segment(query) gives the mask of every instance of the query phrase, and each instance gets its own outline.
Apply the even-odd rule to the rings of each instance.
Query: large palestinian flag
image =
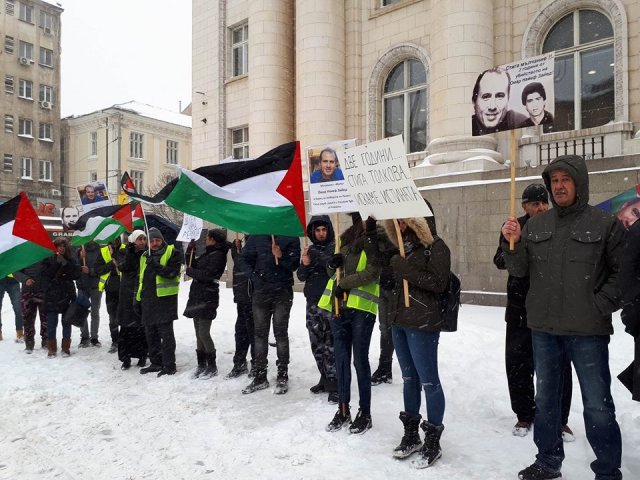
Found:
[[[124,232],[133,230],[130,204],[125,205],[109,206],[96,208],[82,215],[73,226],[75,230],[71,239],[72,246],[81,246],[93,240],[98,243],[105,244],[112,241]]]
[[[33,264],[51,255],[56,252],[54,245],[37,215],[26,194],[22,192],[18,195],[0,206],[0,278]]]
[[[227,163],[197,168],[192,171],[184,169],[180,170],[179,177],[168,184],[154,197],[144,196],[130,190],[124,181],[122,187],[131,197],[147,203],[157,204],[164,203],[176,209],[234,231],[252,234],[268,234],[294,236],[304,236],[306,222],[299,141],[279,146],[254,160]]]

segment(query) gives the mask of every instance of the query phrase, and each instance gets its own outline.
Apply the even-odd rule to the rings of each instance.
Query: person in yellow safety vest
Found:
[[[372,427],[370,406],[371,402],[371,371],[368,357],[371,338],[376,316],[379,296],[379,275],[380,271],[375,219],[371,218],[367,219],[367,231],[359,213],[351,213],[353,225],[340,236],[340,252],[334,255],[328,263],[328,272],[331,277],[323,294],[318,303],[319,307],[334,313],[330,323],[333,336],[339,401],[339,408],[333,419],[326,427],[326,431],[337,431],[351,423],[349,430],[355,434],[362,434]],[[350,410],[351,354],[352,349],[358,382],[359,398],[359,411],[352,424]],[[335,298],[337,297],[340,311],[336,312]],[[335,273],[340,268],[339,281]]]
[[[118,348],[119,330],[117,314],[119,299],[120,280],[121,274],[117,267],[118,258],[124,255],[124,245],[119,237],[107,245],[101,247],[101,257],[97,262],[97,267],[105,266],[110,269],[101,275],[99,281],[98,289],[105,292],[105,301],[109,318],[109,326],[112,344],[108,352],[113,353],[117,352]]]
[[[148,230],[150,251],[145,252],[140,258],[139,282],[134,309],[141,314],[148,346],[151,365],[140,370],[141,374],[157,372],[159,376],[176,374],[175,353],[176,346],[172,322],[178,318],[178,302],[179,278],[182,254],[171,245],[167,245],[161,232],[157,228],[153,227]]]

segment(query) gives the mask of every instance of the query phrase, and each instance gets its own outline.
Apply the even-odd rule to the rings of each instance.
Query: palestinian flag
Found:
[[[132,213],[132,223],[133,229],[145,230],[145,224],[144,215],[142,209],[142,205],[138,202],[131,203]]]
[[[124,232],[133,230],[132,222],[131,207],[129,203],[125,205],[109,206],[96,208],[82,215],[73,226],[75,230],[71,240],[72,246],[80,246],[92,241],[103,244],[110,242]]]
[[[25,193],[21,193],[0,206],[0,278],[33,264],[55,253],[56,249],[54,245]]]
[[[234,231],[252,234],[267,234],[293,236],[304,236],[306,225],[300,149],[299,142],[293,142],[277,147],[256,159],[202,167],[192,170],[180,169],[179,177],[170,182],[154,197],[142,196],[129,189],[128,193],[131,197],[147,203],[158,204],[163,203],[185,213],[198,217]]]

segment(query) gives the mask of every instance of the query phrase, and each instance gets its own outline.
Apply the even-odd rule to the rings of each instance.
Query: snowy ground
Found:
[[[178,375],[170,377],[141,376],[137,367],[121,372],[116,356],[108,353],[108,328],[105,320],[100,328],[103,347],[78,350],[79,332],[74,328],[71,358],[47,359],[44,350],[37,349],[32,356],[24,354],[24,345],[13,343],[13,315],[7,297],[2,308],[5,339],[0,345],[0,480],[83,479],[139,480],[144,479],[380,479],[401,478],[479,480],[517,479],[517,471],[533,462],[535,451],[531,435],[520,439],[510,435],[515,419],[510,410],[503,363],[503,309],[466,305],[461,309],[460,332],[441,336],[440,359],[441,377],[447,400],[442,459],[431,469],[415,471],[407,461],[397,461],[390,457],[402,434],[398,413],[402,408],[402,388],[398,366],[394,363],[394,384],[373,387],[372,407],[373,429],[361,437],[346,432],[328,433],[323,430],[337,408],[327,403],[325,395],[314,396],[307,389],[318,380],[304,323],[304,297],[296,292],[290,325],[291,353],[290,392],[283,396],[273,395],[271,389],[244,396],[240,392],[248,378],[227,380],[223,377],[232,367],[235,310],[230,289],[221,289],[221,309],[212,329],[218,352],[219,376],[207,381],[190,379],[195,363],[195,337],[189,319],[175,321]],[[623,436],[623,474],[628,480],[640,478],[640,408],[616,379],[612,388]],[[565,446],[564,478],[570,480],[594,478],[588,464],[594,459],[585,437],[578,383],[574,377],[574,400],[569,422],[578,440]],[[632,339],[624,333],[616,316],[617,332],[611,343],[611,364],[614,377],[630,362]],[[373,369],[377,364],[379,335],[376,327],[370,353]],[[181,288],[180,309],[186,302],[188,288]],[[355,374],[352,387],[353,405],[357,411]],[[270,349],[271,366],[275,361],[275,349]],[[269,373],[273,385],[275,371],[273,367]]]

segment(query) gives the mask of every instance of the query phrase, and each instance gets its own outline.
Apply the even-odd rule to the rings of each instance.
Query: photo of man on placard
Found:
[[[526,110],[529,116],[519,127],[528,127],[553,123],[554,118],[552,113],[546,110],[546,103],[547,97],[545,87],[539,82],[533,82],[526,85],[522,91],[521,97],[522,103]]]
[[[337,154],[332,148],[326,146],[320,153],[317,159],[312,157],[310,163],[310,183],[317,183],[344,180],[344,177],[342,171],[339,166]]]

